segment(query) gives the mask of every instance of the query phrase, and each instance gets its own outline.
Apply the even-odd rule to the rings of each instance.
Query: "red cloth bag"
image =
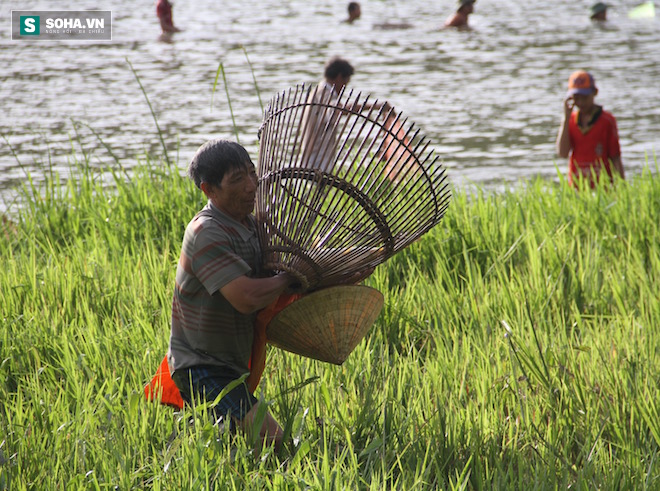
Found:
[[[251,393],[254,393],[262,376],[265,367],[267,338],[266,331],[268,325],[276,314],[295,301],[302,297],[302,294],[282,294],[278,299],[262,310],[258,314],[255,322],[253,343],[249,366],[250,372],[246,382]]]

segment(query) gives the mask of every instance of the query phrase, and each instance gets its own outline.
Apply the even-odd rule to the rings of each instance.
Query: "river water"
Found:
[[[151,111],[128,63],[135,69],[153,107],[170,156],[183,169],[198,146],[212,137],[235,138],[235,132],[256,160],[258,128],[262,118],[261,103],[292,85],[320,80],[325,60],[334,55],[345,56],[357,69],[349,87],[391,102],[421,128],[447,167],[450,180],[458,186],[472,183],[497,187],[539,175],[557,180],[557,168],[565,174],[566,162],[555,157],[554,146],[568,75],[577,68],[592,71],[600,91],[596,100],[617,117],[624,163],[629,174],[638,173],[660,148],[660,19],[628,19],[627,12],[636,1],[618,1],[609,12],[609,20],[602,26],[588,20],[588,2],[533,0],[479,0],[470,21],[472,29],[466,32],[439,29],[455,5],[454,1],[400,0],[361,1],[363,17],[353,25],[342,24],[347,1],[206,0],[174,2],[174,23],[184,30],[163,43],[153,3],[128,0],[30,1],[30,10],[112,10],[113,38],[112,42],[11,41],[10,10],[28,8],[23,1],[0,1],[0,204],[6,210],[16,195],[13,189],[29,172],[37,182],[48,170],[70,177],[69,161],[72,149],[89,151],[91,165],[110,165],[116,156],[128,168],[145,152],[163,153]],[[220,62],[225,70],[226,86],[221,76],[213,93],[214,82]],[[410,24],[408,29],[382,29],[383,24]]]

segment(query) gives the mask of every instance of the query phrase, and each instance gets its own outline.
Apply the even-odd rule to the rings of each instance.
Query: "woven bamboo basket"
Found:
[[[269,343],[282,349],[304,356],[326,362],[341,365],[367,333],[377,318],[383,306],[383,295],[377,290],[366,286],[356,285],[346,285],[326,288],[309,294],[291,304],[278,313],[270,322],[266,332]]]
[[[428,140],[400,113],[387,104],[345,91],[338,95],[329,87],[300,85],[278,94],[270,102],[259,131],[260,145],[257,171],[260,178],[255,214],[266,267],[276,271],[288,271],[298,278],[303,290],[310,291],[344,283],[358,271],[375,267],[418,239],[442,220],[450,201],[450,192],[444,169],[430,148]]]

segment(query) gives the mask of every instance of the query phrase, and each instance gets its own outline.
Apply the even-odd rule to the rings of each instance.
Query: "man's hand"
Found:
[[[569,119],[571,115],[575,104],[574,105],[574,100],[572,96],[568,96],[564,101],[564,115],[565,119]]]
[[[560,125],[556,141],[556,151],[559,156],[566,159],[569,155],[571,148],[569,129],[569,122],[574,106],[574,100],[572,96],[569,96],[564,99],[564,117]]]

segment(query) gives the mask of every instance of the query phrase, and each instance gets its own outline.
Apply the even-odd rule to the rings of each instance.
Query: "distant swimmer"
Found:
[[[594,21],[607,21],[607,13],[608,5],[602,2],[598,2],[591,7],[591,14],[590,19]]]
[[[167,0],[156,0],[156,12],[158,17],[160,21],[161,29],[163,34],[170,34],[181,30],[173,25],[172,16],[172,4]]]
[[[463,29],[468,28],[468,18],[470,14],[474,12],[474,4],[477,0],[458,0],[458,8],[456,12],[445,21],[444,27],[454,27]]]
[[[345,23],[352,24],[354,21],[359,19],[361,15],[361,8],[359,2],[350,2],[347,9],[348,11],[348,18],[343,21]]]

